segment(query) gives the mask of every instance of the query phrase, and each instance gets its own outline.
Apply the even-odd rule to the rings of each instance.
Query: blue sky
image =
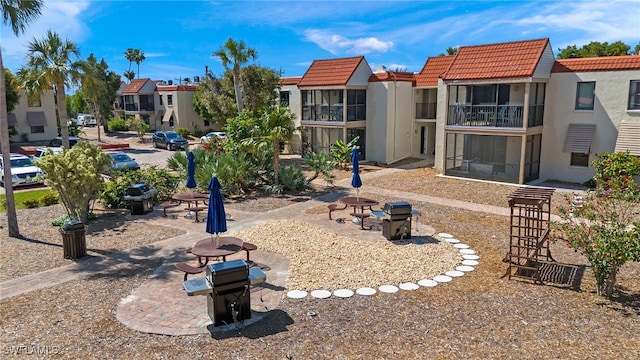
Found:
[[[144,52],[146,60],[140,64],[140,76],[155,79],[174,80],[203,74],[207,65],[217,76],[224,71],[220,61],[210,56],[230,37],[241,40],[257,50],[257,64],[284,72],[283,76],[302,76],[313,60],[364,55],[372,69],[384,64],[388,69],[403,68],[417,73],[430,55],[434,57],[449,47],[549,37],[554,50],[575,44],[581,46],[591,41],[612,42],[620,40],[634,48],[640,41],[640,0],[626,1],[544,1],[228,1],[83,1],[68,1],[46,0],[42,17],[30,26],[26,33],[16,38],[6,26],[0,27],[3,65],[14,73],[24,64],[27,45],[33,38],[42,39],[49,28],[77,44],[84,59],[91,53],[106,60],[111,69],[122,75],[130,66],[123,54],[127,48],[138,48]]]

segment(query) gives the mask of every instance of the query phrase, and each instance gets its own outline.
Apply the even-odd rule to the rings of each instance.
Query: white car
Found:
[[[60,153],[62,153],[64,149],[61,147],[46,147],[42,148],[37,148],[35,154],[33,155],[33,159],[37,161],[41,159],[44,155],[46,155],[48,150],[50,150],[54,155]]]
[[[207,143],[211,141],[211,140],[215,138],[220,139],[225,139],[226,137],[226,133],[224,132],[209,132],[209,133],[201,137],[200,140],[201,143]]]
[[[30,185],[43,182],[42,178],[44,175],[43,171],[32,162],[31,158],[25,155],[10,153],[11,180],[13,186]],[[0,156],[0,182],[3,187],[5,183],[3,159]],[[40,175],[39,179],[36,182],[35,178]]]
[[[88,127],[93,126],[97,126],[97,121],[95,117],[95,116],[88,114],[79,114],[76,120],[77,123]]]

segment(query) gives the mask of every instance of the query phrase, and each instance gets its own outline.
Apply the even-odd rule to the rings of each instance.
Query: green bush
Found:
[[[129,130],[128,124],[127,123],[124,119],[120,118],[112,118],[108,123],[108,127],[109,131],[113,132],[120,131],[125,131]]]
[[[34,199],[31,199],[23,201],[23,204],[28,208],[35,208],[39,207],[39,201]]]
[[[125,173],[118,177],[115,177],[105,183],[105,187],[100,195],[100,202],[107,208],[114,209],[127,207],[127,203],[124,199],[127,189],[131,186],[137,183],[145,183],[150,187],[156,189],[157,193],[154,197],[154,202],[158,202],[169,199],[173,194],[178,185],[182,180],[181,176],[170,173],[167,169],[156,167],[151,167],[138,171],[133,171]]]
[[[317,153],[313,152],[311,153],[307,153],[304,157],[304,162],[314,173],[314,175],[307,180],[310,182],[314,180],[321,174],[325,180],[328,184],[332,185],[335,178],[331,171],[334,170],[336,165],[332,156],[332,155],[324,151]]]
[[[48,192],[39,199],[40,204],[43,206],[49,206],[54,205],[59,203],[59,195],[54,190]]]
[[[307,179],[302,171],[297,164],[285,166],[280,168],[279,175],[279,181],[281,185],[285,191],[301,191],[306,189],[309,187],[309,183]]]
[[[182,127],[179,127],[174,130],[178,133],[178,134],[185,138],[189,138],[190,134],[191,135],[190,131],[186,128]]]

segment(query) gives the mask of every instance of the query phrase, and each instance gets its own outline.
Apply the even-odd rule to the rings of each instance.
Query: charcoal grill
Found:
[[[262,283],[267,279],[263,271],[256,267],[251,267],[242,259],[206,265],[206,276],[182,282],[188,296],[199,295],[207,295],[207,312],[212,321],[214,326],[219,326],[235,324],[251,318],[250,289],[251,285]]]
[[[150,189],[146,183],[138,183],[133,185],[128,188],[125,195],[124,200],[128,202],[130,206],[132,215],[142,215],[149,212],[153,211],[153,197],[157,194],[157,190],[152,188]]]

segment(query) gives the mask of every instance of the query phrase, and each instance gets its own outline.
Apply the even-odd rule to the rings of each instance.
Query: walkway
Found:
[[[117,318],[130,328],[144,332],[171,335],[181,335],[230,330],[230,326],[213,327],[208,316],[205,296],[187,296],[182,287],[183,274],[174,268],[172,264],[188,259],[184,249],[191,246],[195,239],[210,236],[204,232],[204,224],[159,216],[147,217],[151,223],[184,229],[188,232],[183,235],[134,249],[129,249],[128,253],[107,257],[91,257],[72,264],[0,283],[0,300],[66,282],[83,278],[100,271],[125,264],[132,258],[141,259],[162,258],[163,262],[146,281],[127,298],[122,299],[117,311]],[[267,312],[278,307],[283,297],[289,266],[287,259],[279,255],[258,250],[251,253],[251,257],[267,275],[267,283],[262,287],[254,287],[251,291],[252,318],[243,322],[245,326],[263,318]],[[304,210],[336,201],[340,194],[327,194],[316,199],[261,213],[245,213],[234,210],[228,211],[233,220],[228,222],[229,232],[235,232],[268,221],[289,219],[293,218],[331,230],[332,222],[328,221],[327,214],[307,214]],[[484,205],[405,192],[373,187],[375,177],[389,175],[401,169],[389,168],[363,175],[363,182],[367,183],[367,192],[374,192],[386,196],[506,216],[510,213],[508,208]],[[341,228],[341,235],[356,238],[372,238],[372,232],[359,230],[357,226]],[[413,228],[414,233],[432,235],[436,230],[420,223],[419,231]],[[350,178],[335,182],[339,186],[350,187]],[[245,257],[243,252],[228,259]],[[384,239],[380,233],[375,233],[380,239]],[[43,283],[42,278],[49,279]]]

